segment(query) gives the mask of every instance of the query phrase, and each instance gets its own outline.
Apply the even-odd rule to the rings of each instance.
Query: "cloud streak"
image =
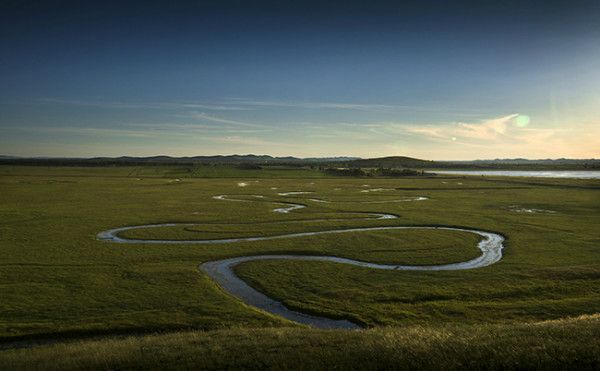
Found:
[[[427,107],[415,105],[387,104],[354,103],[342,102],[317,102],[295,101],[259,100],[240,98],[233,98],[211,102],[186,101],[182,102],[141,102],[119,101],[106,101],[48,98],[35,99],[35,103],[69,105],[87,107],[94,107],[110,109],[137,109],[168,110],[187,110],[191,109],[213,111],[248,111],[282,109],[319,110],[358,111],[378,113],[389,113],[403,111],[425,113],[450,113],[456,116],[480,116],[483,112],[476,110],[469,110],[439,107]]]
[[[203,120],[217,123],[230,125],[237,126],[257,128],[265,128],[265,125],[257,124],[243,121],[235,120],[228,119],[211,115],[206,114],[202,112],[197,112],[195,111],[190,113],[191,117],[198,120]]]
[[[273,101],[263,101],[244,99],[237,99],[233,101],[240,105],[260,107],[269,107],[292,108],[315,109],[326,109],[349,110],[372,111],[380,111],[392,109],[394,107],[390,105],[378,104],[362,104],[350,103],[328,102],[307,102]]]
[[[489,119],[476,123],[468,123],[460,122],[452,124],[440,125],[430,125],[408,126],[404,129],[410,133],[415,134],[434,139],[449,140],[460,138],[465,139],[483,141],[493,141],[505,138],[509,135],[509,130],[516,126],[513,121],[520,115],[516,113],[501,117]]]
[[[66,105],[83,106],[104,108],[111,109],[195,109],[199,109],[221,111],[244,111],[253,110],[253,107],[245,107],[237,105],[227,104],[198,103],[192,102],[133,102],[111,101],[76,100],[68,99],[42,98],[37,100],[38,102],[45,103]]]

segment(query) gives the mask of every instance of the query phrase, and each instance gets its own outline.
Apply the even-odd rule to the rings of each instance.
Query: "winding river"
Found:
[[[309,232],[289,233],[269,236],[195,240],[170,240],[136,239],[120,237],[119,233],[124,231],[150,228],[201,225],[200,223],[161,223],[155,224],[121,227],[103,231],[97,234],[97,239],[110,242],[130,244],[225,244],[246,241],[261,241],[329,234],[354,233],[370,231],[414,229],[430,230],[434,229],[466,232],[476,234],[482,238],[478,244],[482,254],[476,258],[464,262],[438,265],[405,265],[379,264],[333,256],[317,256],[281,254],[243,256],[202,263],[198,268],[210,277],[225,291],[249,305],[296,322],[319,328],[336,328],[349,329],[360,328],[358,324],[345,320],[339,320],[307,314],[288,309],[284,304],[267,296],[251,287],[235,274],[234,267],[244,262],[266,260],[288,260],[321,261],[358,266],[371,269],[425,271],[460,270],[484,267],[498,262],[502,257],[504,237],[496,233],[465,228],[437,226],[381,226],[337,229]],[[329,220],[366,220],[397,219],[397,215],[384,213],[347,213],[351,214],[360,214],[364,218],[324,219],[311,219],[292,221],[290,222],[315,222]],[[251,202],[264,201],[266,197],[258,195],[216,195],[214,199],[225,201],[242,202]],[[272,211],[276,213],[286,214],[307,207],[303,204],[287,202],[267,201],[277,205]],[[427,197],[419,196],[380,202],[410,202],[427,200]],[[280,196],[294,196],[313,192],[293,192],[279,193]],[[319,198],[317,202],[330,202]],[[366,201],[362,203],[373,203]]]

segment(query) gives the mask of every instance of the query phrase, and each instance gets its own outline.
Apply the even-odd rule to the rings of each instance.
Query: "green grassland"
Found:
[[[90,167],[70,166],[66,167],[46,166],[20,166],[6,165],[0,166],[0,175],[41,176],[49,175],[53,177],[88,177],[92,176],[109,177],[166,178],[237,178],[241,177],[254,178],[285,178],[289,177],[304,178],[317,178],[324,177],[324,173],[310,167],[270,165],[262,169],[247,169],[241,170],[233,165],[159,165],[137,166]]]
[[[68,342],[0,352],[0,365],[9,370],[90,370],[241,369],[305,370],[328,369],[378,370],[386,369],[403,370],[425,369],[462,370],[466,369],[537,370],[595,370],[600,366],[600,317],[596,315],[550,321],[526,323],[426,326],[390,327],[356,331],[330,331],[293,328],[252,328],[209,331],[190,331],[142,336]]]
[[[527,333],[524,323],[600,313],[600,181],[588,180],[558,180],[450,177],[380,178],[329,178],[312,169],[239,170],[229,167],[203,167],[199,170],[167,166],[91,168],[76,168],[0,166],[0,338],[3,342],[39,338],[55,339],[92,335],[140,334],[157,331],[208,330],[165,337],[167,350],[186,340],[211,343],[226,358],[226,341],[258,332],[255,346],[275,347],[271,334],[293,338],[297,360],[311,353],[319,342],[332,342],[353,353],[350,344],[360,338],[366,343],[355,355],[377,346],[389,361],[402,359],[402,352],[392,358],[392,345],[403,342],[402,329],[423,328],[427,331],[458,332],[466,337],[473,330],[491,346],[494,331]],[[235,271],[253,286],[295,309],[331,317],[351,319],[368,327],[391,326],[400,327],[353,332],[311,330],[248,306],[225,293],[196,268],[202,262],[236,256],[275,253],[332,255],[374,262],[413,264],[440,264],[467,260],[477,255],[476,237],[462,232],[403,230],[353,233],[214,245],[118,244],[95,240],[96,233],[114,227],[169,222],[200,223],[195,226],[126,231],[122,236],[151,239],[194,239],[254,236],[368,226],[399,225],[451,225],[499,232],[507,238],[504,258],[495,265],[470,271],[436,272],[381,271],[324,262],[286,261],[246,262]],[[160,344],[157,336],[96,343],[75,344],[73,365],[84,367],[94,361],[88,347],[122,347],[122,352],[96,360],[108,368],[142,343]],[[575,321],[562,336],[598,348],[596,320]],[[265,196],[260,202],[233,202],[212,199],[220,194]],[[440,334],[405,347],[406,354],[414,354],[410,347],[434,348],[446,339]],[[309,207],[286,214],[274,214],[275,202],[297,202]],[[0,351],[0,360],[18,365],[25,350]],[[29,354],[40,364],[62,345],[52,345]],[[368,213],[392,213],[400,217],[392,220],[360,220]],[[425,202],[382,202],[414,196],[428,196]],[[311,195],[279,196],[276,192],[313,191]],[[517,348],[532,340],[528,338],[504,341]],[[516,212],[519,208],[544,209],[553,213]],[[460,336],[448,346],[458,352],[463,340]],[[385,188],[389,191],[363,193],[365,188]],[[332,201],[328,203],[310,202],[311,197]],[[280,326],[281,330],[245,330]],[[184,359],[196,359],[190,347]],[[569,335],[575,329],[582,337]],[[317,223],[308,219],[329,219]],[[274,359],[275,367],[284,361]]]

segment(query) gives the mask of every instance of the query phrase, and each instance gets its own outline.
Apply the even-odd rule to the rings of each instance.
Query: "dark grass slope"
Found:
[[[452,370],[594,370],[600,368],[600,315],[594,315],[552,321],[498,325],[451,325],[431,327],[418,326],[352,331],[333,331],[290,328],[237,329],[203,332],[198,331],[59,343],[30,348],[0,351],[0,363],[3,369],[18,370],[93,369],[101,370],[218,369],[299,369],[308,370],[323,369],[368,370],[396,369],[401,370],[429,369]]]

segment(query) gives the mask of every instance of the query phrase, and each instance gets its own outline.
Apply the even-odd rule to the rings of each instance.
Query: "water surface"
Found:
[[[526,171],[504,170],[442,170],[433,172],[440,174],[466,175],[485,176],[500,176],[523,177],[557,178],[591,179],[600,179],[600,171],[558,171],[560,170],[552,171]]]

